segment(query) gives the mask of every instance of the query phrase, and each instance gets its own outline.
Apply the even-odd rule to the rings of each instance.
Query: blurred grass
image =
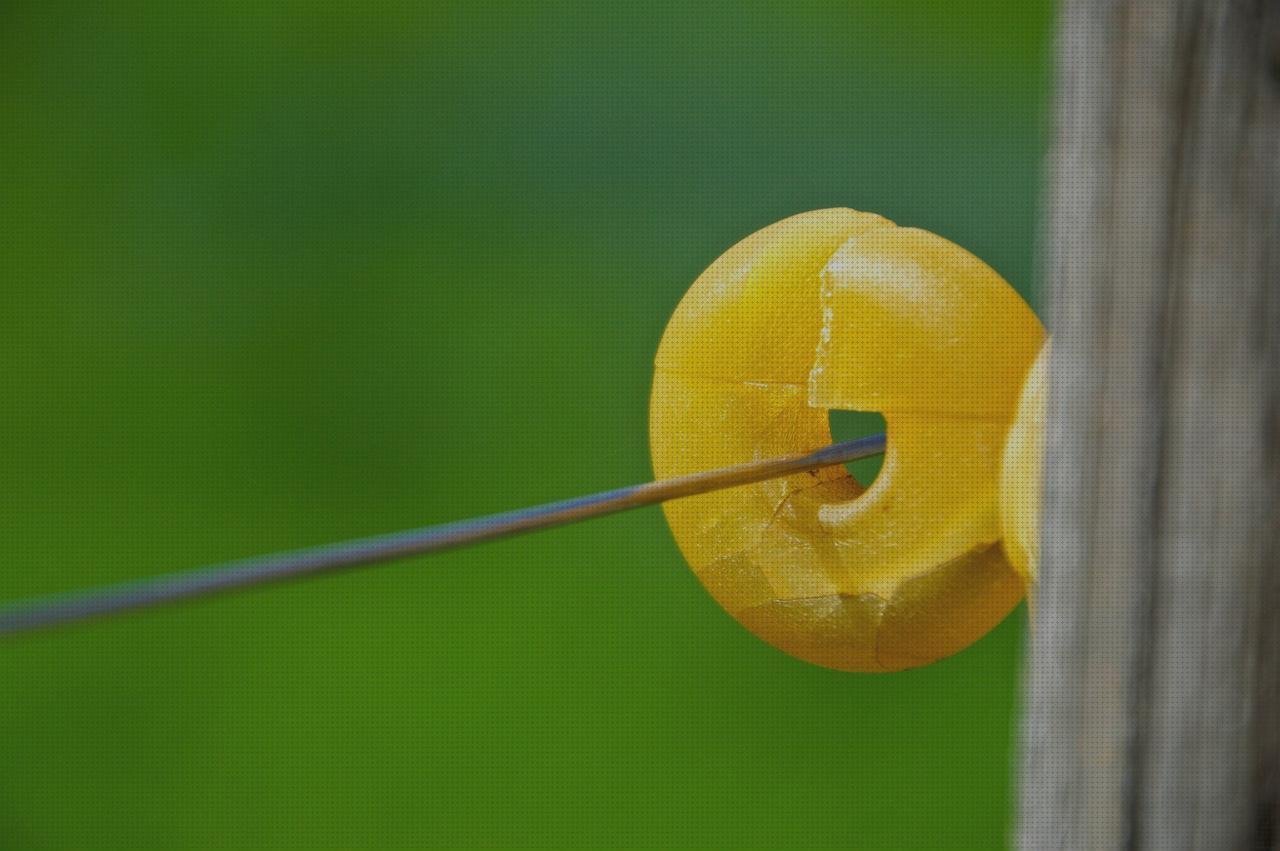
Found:
[[[120,3],[5,2],[0,17],[0,256],[7,306],[0,314],[0,443],[6,447],[0,590],[5,599],[500,509],[641,480],[649,475],[645,426],[651,355],[669,312],[691,280],[728,245],[766,223],[807,208],[848,205],[939,232],[976,252],[1029,295],[1046,81],[1047,3],[877,3],[705,4]],[[885,676],[846,676],[799,664],[758,643],[717,609],[687,572],[655,509],[515,541],[13,642],[0,647],[0,846],[8,848],[749,847],[981,848],[1001,845],[1006,829],[1021,612],[969,651],[925,670]]]

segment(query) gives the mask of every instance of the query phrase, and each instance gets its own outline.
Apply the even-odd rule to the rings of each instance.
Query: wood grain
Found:
[[[1275,3],[1067,0],[1061,12],[1057,50],[1059,68],[1045,257],[1053,336],[1041,579],[1026,688],[1017,839],[1022,848],[1277,848],[1280,699],[1280,189],[1280,10]]]

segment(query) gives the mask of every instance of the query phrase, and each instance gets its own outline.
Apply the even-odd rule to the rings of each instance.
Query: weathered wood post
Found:
[[[1017,838],[1022,848],[1280,849],[1280,286],[1280,2],[1270,0],[1066,0],[1060,14],[1056,132],[1051,157],[1046,274],[1053,336],[1044,523],[1044,559],[1027,683]]]

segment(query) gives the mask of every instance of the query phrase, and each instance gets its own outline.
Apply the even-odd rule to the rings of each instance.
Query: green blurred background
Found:
[[[925,2],[418,4],[399,2],[82,3],[0,2],[0,386],[5,402],[2,596],[7,599],[534,503],[648,478],[646,413],[651,357],[670,311],[693,278],[728,245],[769,222],[812,207],[848,205],[939,232],[976,252],[1030,295],[1052,11],[1047,3]],[[715,607],[686,569],[656,508],[508,542],[19,640],[0,645],[0,846],[7,848],[698,847],[997,848],[1005,843],[1024,609],[967,652],[921,671],[859,677],[806,666],[758,642]]]

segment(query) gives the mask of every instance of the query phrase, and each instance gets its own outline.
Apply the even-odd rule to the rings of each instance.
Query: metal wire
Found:
[[[400,558],[465,546],[512,535],[539,530],[687,496],[742,485],[882,454],[886,450],[884,434],[834,444],[807,454],[766,459],[735,466],[646,483],[502,513],[246,559],[25,601],[0,609],[0,637],[250,587],[385,562]]]

